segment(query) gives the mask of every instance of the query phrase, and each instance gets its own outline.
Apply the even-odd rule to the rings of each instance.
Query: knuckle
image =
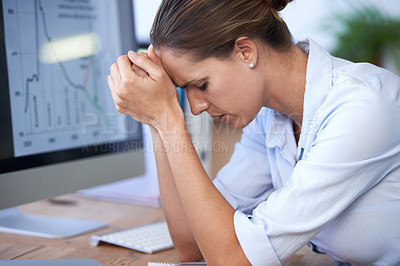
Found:
[[[110,67],[110,71],[113,72],[113,69],[117,68],[116,67],[116,63],[113,63]]]
[[[135,63],[136,63],[140,65],[144,63],[145,59],[145,57],[143,55],[139,54],[135,57]]]
[[[123,104],[123,100],[124,102],[127,98],[128,94],[125,89],[121,88],[123,89],[120,88],[120,89],[116,91],[116,93],[119,99],[118,98],[118,103],[119,105]]]
[[[122,77],[121,82],[121,84],[124,89],[121,91],[127,91],[127,90],[131,85],[132,87],[133,81],[131,77]]]
[[[120,106],[116,104],[115,107],[116,105],[116,109],[119,113],[124,114],[125,114],[124,110],[126,110]]]
[[[155,75],[160,79],[162,80],[166,80],[170,78],[169,77],[165,71],[156,71]]]
[[[118,63],[124,60],[126,60],[127,56],[128,55],[122,55],[118,57],[117,60]]]
[[[118,98],[114,100],[114,104],[115,104],[117,110],[121,113],[125,113],[127,109],[125,101],[122,99]]]
[[[111,75],[108,75],[107,80],[108,84],[111,85],[113,84],[113,80]]]
[[[123,106],[123,100],[119,97],[115,97],[114,102],[116,106],[121,107]]]

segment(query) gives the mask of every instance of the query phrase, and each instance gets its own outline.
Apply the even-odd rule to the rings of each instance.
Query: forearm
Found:
[[[204,256],[209,264],[220,264],[223,260],[225,264],[234,265],[237,263],[241,265],[248,263],[237,239],[234,228],[233,219],[235,211],[220,193],[213,184],[206,173],[198,157],[189,135],[185,126],[173,123],[176,127],[172,130],[166,133],[159,133],[165,147],[168,147],[166,153],[173,176],[178,194],[188,221],[199,246]]]
[[[165,148],[161,140],[157,131],[151,126],[151,131],[152,135],[154,152],[156,161],[160,193],[163,209],[168,225],[170,233],[179,256],[182,261],[196,261],[202,259],[202,255],[198,247],[195,239],[192,233],[184,212],[177,190],[165,150]]]
[[[153,126],[159,134],[164,148],[167,159],[163,156],[156,155],[158,162],[158,170],[161,182],[162,192],[165,202],[169,220],[178,221],[175,217],[186,217],[189,225],[185,225],[184,232],[190,228],[203,255],[209,264],[229,265],[244,264],[249,264],[237,240],[233,223],[233,219],[235,211],[219,192],[213,184],[205,172],[194,148],[186,128],[183,112],[177,100],[175,86],[165,70],[161,61],[157,56],[153,47],[149,48],[148,56],[131,52],[129,58],[122,56],[118,58],[118,63],[111,66],[111,75],[107,78],[117,111],[129,115],[143,123]],[[148,75],[139,75],[133,70],[131,62],[144,71]],[[177,225],[172,222],[172,233],[176,234],[183,229],[175,230]],[[161,178],[165,170],[170,174],[165,178]],[[164,189],[172,189],[172,196],[169,195],[170,191]],[[180,206],[174,210],[174,204]],[[170,171],[166,166],[170,165]],[[178,204],[180,199],[182,205]]]

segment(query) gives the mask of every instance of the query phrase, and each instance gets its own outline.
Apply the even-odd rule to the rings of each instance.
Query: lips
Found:
[[[224,114],[218,115],[216,114],[212,115],[210,114],[211,117],[216,118],[222,122],[222,123],[226,123],[228,120],[228,114]]]
[[[227,115],[221,115],[219,117],[218,115],[218,119],[223,123],[226,123],[227,121]]]

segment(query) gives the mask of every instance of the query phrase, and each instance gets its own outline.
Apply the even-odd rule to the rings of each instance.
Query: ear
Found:
[[[258,57],[256,52],[258,52],[256,43],[251,39],[247,37],[239,37],[235,42],[235,44],[232,53],[233,51],[233,56],[238,56],[238,58],[248,65],[252,64],[254,68],[255,65],[256,67]]]

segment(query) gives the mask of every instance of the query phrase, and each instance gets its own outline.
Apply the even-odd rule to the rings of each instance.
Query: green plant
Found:
[[[370,62],[378,65],[382,65],[382,57],[384,53],[389,53],[397,66],[397,69],[400,70],[400,18],[390,17],[384,14],[376,7],[373,5],[369,6],[362,6],[354,9],[353,13],[347,14],[339,14],[334,17],[334,22],[339,23],[338,27],[340,30],[335,33],[337,40],[336,46],[332,52],[333,55],[356,62]]]

